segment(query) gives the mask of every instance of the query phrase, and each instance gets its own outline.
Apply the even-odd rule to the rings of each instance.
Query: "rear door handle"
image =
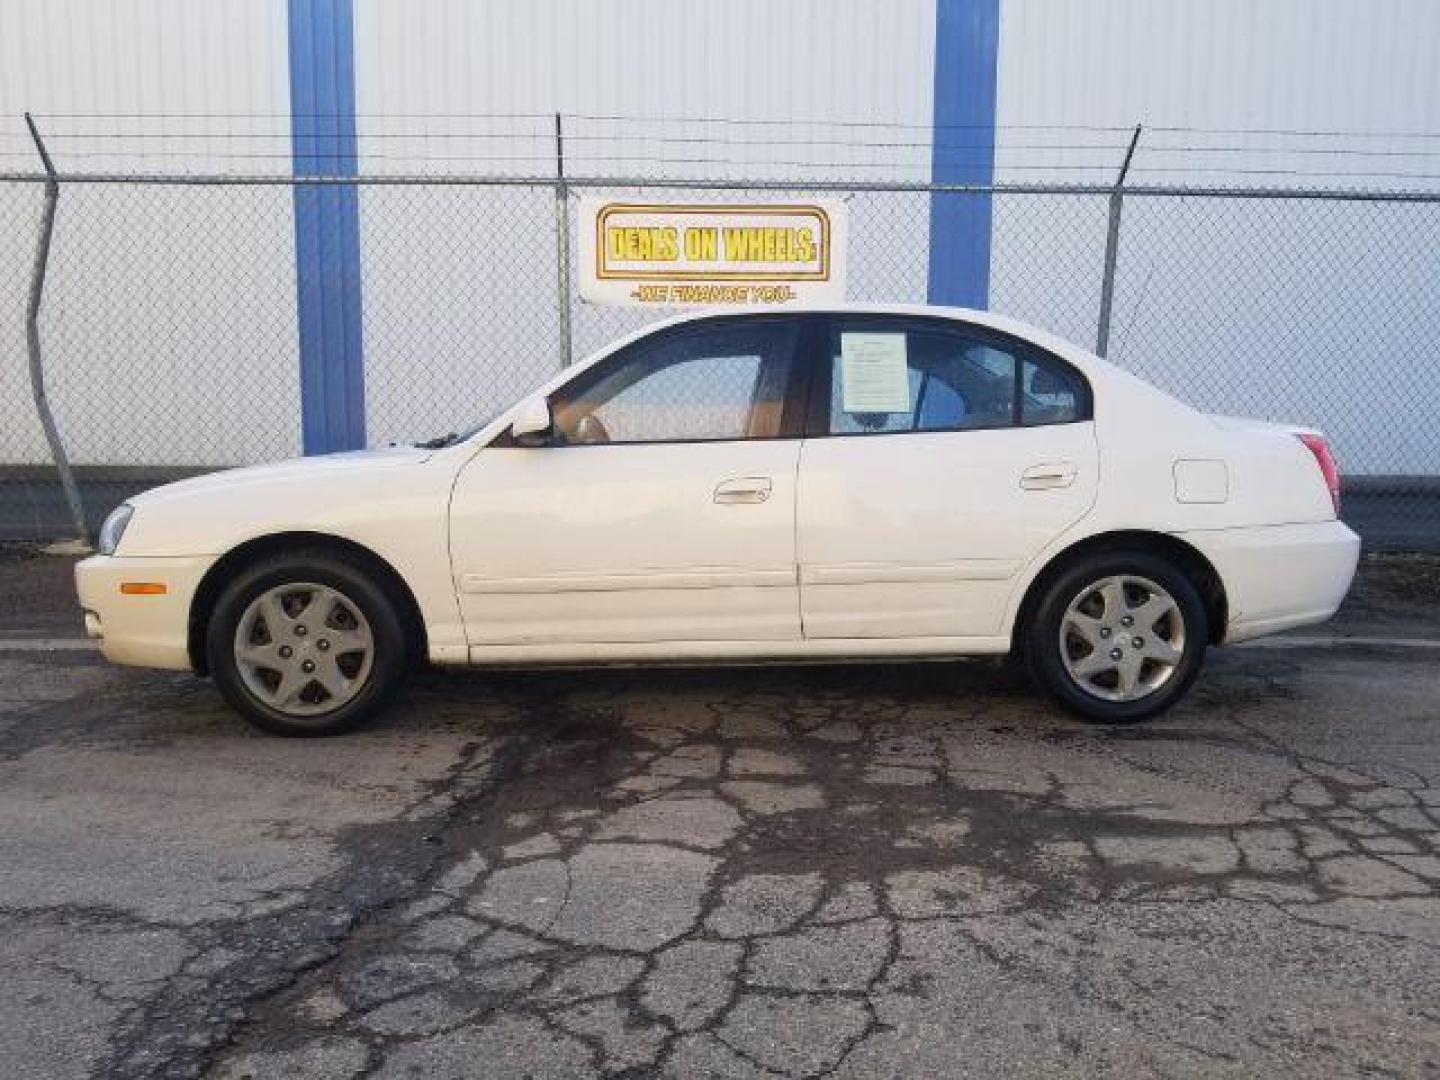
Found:
[[[1069,487],[1074,481],[1077,474],[1076,466],[1069,461],[1036,465],[1028,468],[1021,474],[1020,487],[1027,490],[1042,490]]]
[[[772,480],[768,477],[738,477],[722,481],[714,490],[713,501],[718,504],[754,504],[767,502],[772,490]]]

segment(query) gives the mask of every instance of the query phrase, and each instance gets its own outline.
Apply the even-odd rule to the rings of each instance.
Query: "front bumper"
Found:
[[[1339,520],[1326,522],[1200,531],[1176,534],[1203,553],[1219,573],[1226,592],[1229,611],[1223,642],[1232,643],[1324,621],[1335,613],[1352,584],[1360,549],[1360,538]]]
[[[211,557],[134,557],[97,555],[79,562],[75,568],[76,584],[88,636],[99,639],[105,658],[120,664],[183,670],[191,668],[188,646],[188,630],[191,605],[201,579],[215,560]],[[121,591],[124,585],[150,587],[144,590]]]

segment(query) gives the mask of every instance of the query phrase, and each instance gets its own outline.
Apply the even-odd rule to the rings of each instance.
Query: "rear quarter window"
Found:
[[[1026,358],[1021,365],[1020,420],[1022,426],[1038,426],[1069,423],[1088,418],[1089,400],[1087,387],[1077,372],[1054,362]]]

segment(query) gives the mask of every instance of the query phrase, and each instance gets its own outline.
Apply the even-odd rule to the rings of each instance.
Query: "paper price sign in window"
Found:
[[[843,411],[847,413],[905,413],[910,411],[906,338],[904,333],[842,332],[840,336],[843,397]]]

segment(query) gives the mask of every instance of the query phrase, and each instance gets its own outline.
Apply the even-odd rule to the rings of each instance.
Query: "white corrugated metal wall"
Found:
[[[50,397],[73,459],[81,463],[222,464],[299,452],[294,235],[288,193],[278,188],[263,196],[220,189],[122,187],[66,184],[57,216],[43,320]],[[0,12],[0,170],[39,170],[22,114],[38,114],[59,168],[66,171],[290,171],[285,0],[240,5],[223,0],[130,0],[116,4],[60,0],[10,0]],[[6,203],[27,205],[37,216],[6,223],[23,230],[24,242],[0,244],[0,306],[0,463],[49,460],[31,407],[23,324],[25,292],[40,204],[37,187]]]
[[[1134,183],[1280,187],[1319,186],[1437,190],[1440,158],[1440,6],[1427,0],[1265,0],[1224,0],[1158,4],[1144,0],[1092,0],[1082,5],[1036,0],[1003,0],[997,114],[997,179],[1042,182],[1064,179],[1108,182],[1123,156],[1124,128],[1145,125],[1129,179]],[[1440,449],[1427,403],[1440,397],[1440,371],[1422,361],[1440,345],[1440,314],[1416,289],[1440,275],[1440,248],[1413,256],[1419,242],[1406,235],[1417,218],[1435,223],[1436,213],[1381,206],[1131,198],[1126,202],[1110,358],[1213,410],[1317,423],[1332,434],[1351,473],[1410,473],[1440,468]],[[1056,248],[1064,267],[1037,279],[1029,250],[1034,224],[1016,208],[995,218],[991,305],[1090,344],[1098,302],[1097,243]],[[1071,150],[1007,153],[1006,143],[1033,142],[1036,132],[1060,132]],[[1104,230],[1091,206],[1072,236]]]
[[[580,5],[554,0],[519,5],[397,4],[389,0],[356,0],[357,139],[365,166],[376,172],[490,172],[551,176],[557,167],[553,114],[563,113],[568,175],[777,179],[833,176],[837,151],[847,158],[855,120],[885,123],[915,144],[904,158],[871,152],[881,175],[915,181],[927,177],[935,13],[929,0],[884,4],[863,0],[814,0],[778,5],[767,0],[691,5],[652,0]],[[362,195],[367,427],[376,439],[451,427],[500,408],[528,388],[515,369],[548,375],[562,362],[556,324],[552,194],[547,190],[369,190]],[[574,329],[578,355],[655,314],[579,311]],[[890,273],[890,287],[923,299],[925,283],[924,219],[896,222],[918,246],[909,283]],[[491,342],[494,353],[456,347],[457,342]],[[850,261],[867,264],[863,235]],[[475,258],[475,252],[505,252],[502,262]],[[421,287],[415,273],[421,259],[430,261]]]
[[[678,5],[657,0],[507,4],[354,0],[356,133],[363,172],[552,172],[554,111],[564,112],[571,173],[768,179],[855,176],[921,180],[929,175],[937,0]],[[1000,180],[1104,180],[1113,175],[1130,124],[1145,123],[1135,181],[1432,186],[1440,75],[1431,61],[1440,33],[1440,7],[1427,1],[1179,0],[1161,6],[1141,0],[1001,0],[995,177]],[[232,462],[293,452],[299,446],[294,237],[289,192],[68,188],[63,199],[45,326],[59,416],[80,462],[153,460]],[[1130,201],[1116,308],[1118,358],[1184,389],[1188,372],[1220,403],[1245,411],[1314,410],[1331,427],[1394,425],[1397,403],[1377,391],[1359,411],[1345,391],[1371,357],[1336,358],[1333,298],[1372,303],[1406,335],[1440,341],[1435,315],[1406,304],[1407,282],[1386,275],[1384,212],[1334,217],[1237,205],[1227,210]],[[39,113],[62,169],[286,173],[291,165],[286,3],[212,0],[14,1],[0,9],[0,168],[34,167],[19,114]],[[364,192],[360,216],[367,417],[372,441],[425,430],[459,410],[483,413],[516,388],[494,386],[482,341],[537,368],[556,361],[547,192],[399,189]],[[990,303],[1089,342],[1098,298],[1099,201],[995,201]],[[45,460],[28,401],[18,294],[30,261],[29,201],[7,202],[0,266],[6,301],[0,316],[0,461]],[[860,295],[918,299],[925,293],[925,218],[895,199],[854,239],[851,280]],[[1328,358],[1306,397],[1282,396],[1263,366],[1280,317],[1300,325],[1291,340]],[[1396,431],[1351,469],[1397,472],[1434,451],[1421,428]],[[1330,285],[1291,287],[1285,269],[1310,256],[1335,267]],[[1186,341],[1153,313],[1170,308],[1220,328]],[[583,349],[628,319],[585,313],[575,328]],[[144,390],[163,383],[172,397],[158,410]],[[1209,245],[1176,250],[1181,235],[1211,237]],[[1263,231],[1273,252],[1244,248]],[[1386,351],[1385,333],[1374,333],[1366,349]],[[896,236],[912,257],[895,260]]]

